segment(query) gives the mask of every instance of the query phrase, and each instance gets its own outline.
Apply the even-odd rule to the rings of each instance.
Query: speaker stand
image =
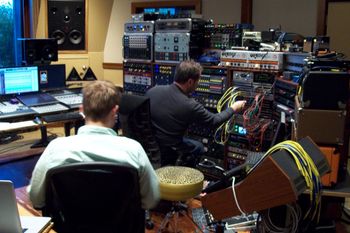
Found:
[[[47,129],[45,125],[41,125],[40,127],[41,135],[41,139],[37,142],[33,144],[30,148],[33,148],[46,147],[49,143],[51,141],[57,137],[56,135],[52,135],[48,137],[47,134]]]

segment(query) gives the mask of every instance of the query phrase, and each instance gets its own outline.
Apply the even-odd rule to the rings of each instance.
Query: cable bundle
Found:
[[[271,209],[268,209],[261,212],[257,220],[257,226],[258,232],[282,233],[288,232],[290,233],[294,233],[298,232],[299,220],[300,222],[301,214],[301,210],[299,206],[300,205],[295,204],[291,205],[287,204],[289,205],[286,205],[286,217],[287,217],[286,221],[288,225],[284,227],[278,226],[273,222],[271,215]]]
[[[217,107],[217,112],[220,113],[224,108],[229,107],[235,102],[238,96],[242,96],[242,92],[238,91],[238,87],[230,87],[223,95],[218,102]],[[231,132],[234,125],[234,116],[227,121],[221,124],[216,130],[214,135],[214,139],[216,143],[224,145],[227,142],[228,138],[228,134]]]
[[[301,146],[300,144],[294,141],[288,140],[275,145],[271,148],[264,154],[263,158],[277,151],[282,150],[286,150],[292,157],[299,171],[304,178],[307,186],[310,192],[309,199],[310,197],[310,205],[303,218],[305,220],[307,219],[313,221],[317,217],[317,223],[320,215],[321,201],[321,191],[320,193],[321,185],[320,176],[316,166],[313,161],[307,153]],[[254,168],[258,166],[258,163],[248,171],[248,174],[252,172]],[[274,232],[279,232],[277,231],[271,231]]]
[[[249,142],[251,149],[257,151],[261,149],[264,134],[266,130],[269,126],[271,122],[270,120],[264,119],[259,118],[261,112],[263,100],[264,100],[264,95],[262,94],[257,94],[254,99],[252,104],[251,105],[243,114],[243,127],[246,129],[247,133],[247,138]]]

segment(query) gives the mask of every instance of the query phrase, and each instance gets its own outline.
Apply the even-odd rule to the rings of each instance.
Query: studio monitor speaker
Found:
[[[86,15],[85,0],[48,0],[48,36],[52,38],[56,38],[58,43],[58,50],[86,50],[86,30],[85,23]]]
[[[37,39],[27,38],[22,40],[23,42],[23,60],[24,64],[28,65],[37,64],[50,64],[52,60],[53,61],[57,61],[58,59],[58,47],[56,39],[52,38],[44,39]]]

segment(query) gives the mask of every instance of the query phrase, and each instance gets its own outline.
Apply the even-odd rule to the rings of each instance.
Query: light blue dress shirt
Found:
[[[61,137],[54,140],[48,145],[35,166],[29,188],[29,195],[34,207],[40,208],[44,206],[45,200],[45,175],[50,168],[69,163],[98,161],[103,162],[114,162],[119,164],[123,164],[134,167],[138,170],[139,175],[140,189],[142,201],[142,208],[147,209],[151,208],[156,205],[160,198],[159,189],[159,183],[158,178],[145,152],[142,147],[137,141],[117,135],[115,131],[110,128],[86,125],[79,128],[77,135],[66,137]]]

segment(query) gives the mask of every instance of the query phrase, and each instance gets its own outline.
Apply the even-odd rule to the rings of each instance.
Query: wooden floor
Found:
[[[202,232],[200,228],[192,221],[192,216],[191,209],[201,207],[201,205],[200,201],[193,199],[187,202],[187,204],[188,208],[178,214],[178,217],[172,216],[169,220],[168,228],[164,228],[164,232],[176,232],[174,228],[175,228],[175,224],[174,224],[176,221],[178,226],[177,231],[180,232]],[[153,213],[151,210],[151,219],[155,227],[151,230],[146,229],[146,233],[157,233],[163,221],[166,223],[165,215],[166,214],[153,211]]]

